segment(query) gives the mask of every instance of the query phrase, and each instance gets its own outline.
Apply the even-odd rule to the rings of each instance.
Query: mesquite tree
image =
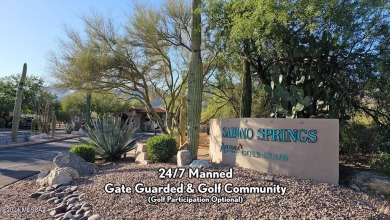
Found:
[[[117,27],[113,20],[100,14],[95,13],[90,16],[82,16],[85,26],[84,30],[85,38],[76,30],[66,29],[66,33],[69,41],[64,41],[60,46],[71,49],[62,50],[52,56],[51,61],[53,69],[53,75],[59,80],[59,86],[69,89],[96,91],[112,91],[119,92],[131,100],[136,99],[147,109],[149,117],[157,121],[163,132],[173,135],[173,130],[177,125],[172,121],[179,121],[179,112],[180,96],[185,88],[188,76],[187,70],[188,66],[187,58],[190,53],[190,7],[181,1],[168,1],[160,10],[141,4],[135,4],[136,11],[129,17],[129,22]],[[155,111],[152,104],[156,99],[162,101],[167,114],[165,120]],[[118,31],[120,27],[123,31]],[[175,59],[179,57],[184,59]]]
[[[191,60],[189,73],[188,98],[188,113],[187,117],[188,125],[187,129],[188,137],[188,148],[193,158],[193,159],[197,159],[197,154],[199,139],[199,127],[201,114],[202,102],[203,80],[202,60],[201,55],[201,15],[200,11],[201,7],[201,0],[192,0],[192,6],[191,13],[192,11],[191,34]]]

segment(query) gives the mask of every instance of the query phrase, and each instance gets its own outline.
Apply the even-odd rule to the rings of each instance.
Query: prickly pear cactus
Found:
[[[274,113],[275,115],[280,116],[280,115],[285,116],[288,118],[297,118],[297,113],[303,111],[305,107],[307,107],[312,104],[312,97],[305,95],[303,88],[299,88],[295,85],[290,85],[287,89],[286,87],[282,75],[280,75],[277,80],[272,80],[270,86],[266,84],[264,88],[266,92],[271,93],[271,103],[273,107]]]
[[[328,91],[321,80],[316,77],[315,75],[301,76],[294,80],[290,80],[288,86],[283,74],[271,80],[270,85],[263,85],[266,92],[270,93],[271,97],[271,103],[274,112],[272,116],[291,118],[297,118],[300,113],[308,113],[305,115],[312,115],[309,110],[317,112],[313,115],[317,115],[322,112],[329,118],[340,118],[340,104],[336,101],[337,93],[326,92]],[[313,82],[317,86],[312,86]],[[310,79],[310,82],[306,81]]]

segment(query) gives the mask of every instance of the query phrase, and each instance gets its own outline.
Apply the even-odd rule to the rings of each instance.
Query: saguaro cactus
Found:
[[[243,90],[241,100],[241,117],[244,118],[251,117],[252,94],[252,80],[251,75],[250,64],[249,60],[247,56],[249,56],[249,44],[248,40],[245,40],[244,44],[245,56],[243,60],[243,71],[244,71],[243,75],[242,86]]]
[[[201,43],[201,14],[200,10],[201,6],[201,0],[192,0],[192,7],[191,12],[192,12],[191,35],[191,53],[192,51],[191,60],[189,73],[188,100],[187,128],[188,138],[188,148],[193,158],[193,159],[197,159],[197,154],[199,139],[199,128],[201,113],[202,102],[203,80],[203,75],[201,53],[200,47]]]
[[[35,127],[36,127],[35,123],[35,119],[32,119],[31,124],[31,136],[34,136],[36,132],[35,131]]]
[[[26,62],[23,66],[23,69],[21,79],[19,83],[18,88],[16,94],[15,104],[14,107],[12,125],[12,142],[16,142],[17,140],[17,138],[19,123],[21,111],[22,98],[23,94],[23,87],[25,83],[26,74],[27,70],[27,65]]]
[[[85,123],[88,125],[90,125],[90,121],[91,115],[90,110],[91,112],[90,108],[91,110],[91,93],[88,92],[86,96],[86,101],[85,116],[85,121],[86,119]]]
[[[56,130],[56,120],[55,111],[53,110],[52,112],[52,116],[51,121],[52,119],[51,123],[52,121],[51,126],[51,133],[52,137],[54,137]]]

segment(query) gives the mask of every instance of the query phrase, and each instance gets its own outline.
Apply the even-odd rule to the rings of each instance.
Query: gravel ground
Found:
[[[78,185],[81,192],[86,193],[86,197],[84,201],[92,205],[94,213],[99,215],[106,219],[333,219],[390,219],[388,215],[380,214],[379,209],[386,201],[381,197],[376,197],[341,186],[337,187],[327,184],[276,175],[276,182],[268,182],[264,180],[266,174],[251,170],[235,167],[232,179],[188,179],[188,169],[182,179],[159,179],[158,168],[175,168],[175,165],[167,164],[137,165],[130,161],[101,164],[96,175],[75,181],[72,185]],[[157,186],[169,184],[177,186],[182,183],[187,184],[192,183],[195,189],[201,183],[212,185],[219,182],[223,186],[227,183],[231,183],[235,186],[272,186],[276,184],[287,187],[286,194],[228,194],[223,192],[216,194],[202,194],[198,192],[194,194],[157,194],[157,198],[163,195],[175,197],[181,196],[194,198],[200,196],[211,199],[213,196],[235,198],[242,196],[243,203],[217,203],[213,202],[207,203],[162,203],[152,204],[148,203],[148,199],[151,195],[134,193],[134,186],[138,183],[142,183],[146,186]],[[48,204],[44,201],[39,201],[29,198],[29,194],[41,188],[35,182],[36,176],[19,182],[0,190],[0,219],[50,219],[48,208],[54,208],[55,204]],[[123,184],[132,188],[132,194],[109,194],[104,191],[104,187],[108,182],[117,185]],[[219,165],[213,165],[213,167],[205,170],[222,171],[228,171],[230,167]]]

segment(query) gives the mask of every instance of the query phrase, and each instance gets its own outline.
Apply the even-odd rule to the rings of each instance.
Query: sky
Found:
[[[58,49],[58,39],[65,39],[64,29],[64,25],[74,28],[79,31],[83,31],[83,26],[79,16],[85,14],[89,15],[92,10],[111,15],[114,20],[119,23],[125,23],[127,20],[126,14],[131,14],[132,8],[133,0],[0,0],[0,78],[9,75],[22,72],[23,63],[27,63],[27,75],[33,75],[43,77],[46,83],[54,82],[48,70],[48,55],[51,51],[56,52]],[[151,0],[148,3],[160,8],[162,1],[156,0]]]

